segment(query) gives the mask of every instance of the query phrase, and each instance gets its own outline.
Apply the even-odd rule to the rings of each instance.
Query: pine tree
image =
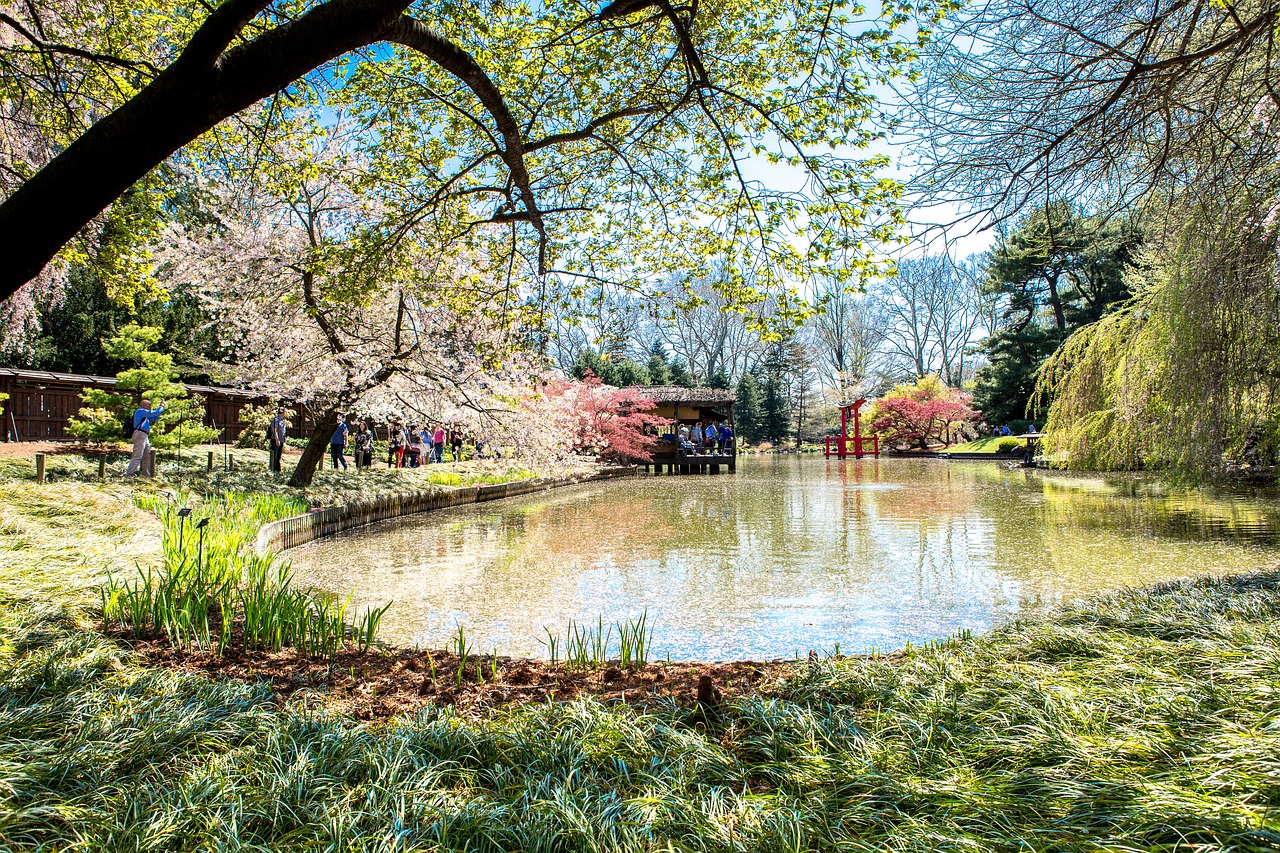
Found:
[[[674,360],[669,367],[669,384],[682,387],[693,387],[694,383],[693,378],[683,361],[679,360]]]
[[[623,356],[615,362],[618,381],[618,387],[632,387],[652,384],[647,367]]]
[[[188,447],[212,440],[218,431],[203,425],[204,407],[199,398],[190,398],[184,386],[173,381],[179,375],[173,368],[173,357],[153,350],[163,331],[156,327],[127,324],[119,333],[103,342],[103,351],[114,361],[135,365],[119,372],[114,392],[88,388],[80,395],[84,405],[68,422],[67,432],[81,439],[98,442],[114,441],[122,438],[122,426],[142,399],[149,399],[154,406],[164,401],[165,412],[151,433],[151,443],[160,449]]]
[[[663,386],[672,384],[667,352],[665,347],[660,338],[655,338],[650,346],[647,368],[650,383],[657,386]]]
[[[731,387],[731,382],[729,377],[723,370],[719,370],[706,379],[706,387],[710,388],[726,390]]]
[[[583,380],[589,373],[600,379],[604,384],[617,387],[620,383],[617,368],[613,363],[605,359],[595,349],[587,348],[580,352],[569,372],[573,378]]]
[[[760,427],[764,438],[775,444],[780,444],[789,431],[791,418],[789,400],[780,375],[773,373],[767,373],[761,387],[762,394],[761,403],[761,422]]]
[[[761,390],[757,377],[751,373],[744,373],[737,384],[736,393],[737,399],[733,406],[735,430],[747,442],[754,444],[762,439],[761,420]]]

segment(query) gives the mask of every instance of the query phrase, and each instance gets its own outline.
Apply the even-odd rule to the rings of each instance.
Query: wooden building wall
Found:
[[[0,432],[6,441],[53,441],[74,439],[66,430],[68,419],[82,408],[81,394],[85,389],[94,387],[110,390],[114,384],[101,377],[63,375],[59,378],[40,378],[0,374],[0,393],[8,393],[9,399],[0,405],[0,418],[3,422]],[[205,401],[205,424],[220,430],[219,440],[234,441],[246,426],[240,418],[244,406],[249,402],[259,403],[265,400],[242,392],[218,393],[216,389],[191,391]],[[290,436],[310,436],[312,421],[303,410],[301,433],[291,423]]]

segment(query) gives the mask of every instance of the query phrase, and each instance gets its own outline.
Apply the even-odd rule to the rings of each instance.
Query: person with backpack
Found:
[[[336,472],[340,465],[343,470],[347,470],[348,466],[345,456],[345,448],[350,431],[346,418],[340,418],[330,441],[330,450],[333,468]]]
[[[281,461],[287,435],[287,422],[284,417],[286,409],[282,406],[277,409],[275,415],[270,422],[267,428],[267,436],[270,456],[269,471],[280,473],[282,469]]]
[[[150,407],[150,400],[142,399],[139,408],[132,414],[130,436],[133,447],[131,459],[124,476],[131,477],[140,474],[149,477],[154,475],[149,454],[150,445],[149,436],[152,426],[164,412],[163,402],[154,411]]]

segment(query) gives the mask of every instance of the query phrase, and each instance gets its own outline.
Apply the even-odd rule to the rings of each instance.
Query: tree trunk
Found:
[[[93,125],[0,204],[0,302],[37,275],[67,242],[125,191],[165,159],[225,119],[278,91],[326,62],[380,39],[388,26],[395,21],[410,0],[328,0],[294,20],[223,52],[218,49],[221,35],[229,44],[237,33],[221,33],[213,15],[195,35],[183,55],[129,100]]]
[[[293,473],[287,484],[294,488],[304,488],[311,485],[317,466],[327,450],[331,438],[336,428],[340,410],[335,407],[324,411],[314,424],[314,430]]]
[[[1057,285],[1059,276],[1058,272],[1045,277],[1048,284],[1051,305],[1054,312],[1055,321],[1057,328],[1060,333],[1065,335],[1065,320],[1064,311]]]

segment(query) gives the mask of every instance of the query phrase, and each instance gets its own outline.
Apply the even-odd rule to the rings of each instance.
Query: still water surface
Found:
[[[1038,613],[1090,593],[1206,572],[1245,571],[1273,564],[1280,549],[1280,502],[1272,493],[1188,491],[1134,478],[1093,478],[1001,468],[994,464],[892,459],[837,462],[819,458],[765,457],[741,460],[737,475],[653,477],[585,485],[538,495],[433,513],[355,531],[288,551],[300,581],[354,600],[356,608],[393,601],[380,636],[388,641],[440,649],[461,623],[478,651],[541,656],[546,627],[562,633],[569,620],[611,622],[646,611],[655,628],[654,656],[681,659],[777,658],[838,647],[844,652],[886,650],[970,629],[976,632],[1020,614]]]

